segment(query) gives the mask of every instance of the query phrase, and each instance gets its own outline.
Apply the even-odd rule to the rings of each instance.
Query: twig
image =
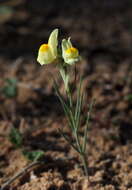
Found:
[[[0,190],[4,190],[6,188],[13,182],[18,178],[23,175],[27,172],[28,172],[28,170],[36,165],[39,165],[45,163],[41,161],[36,161],[34,162],[33,162],[23,169],[10,179],[6,182],[4,183],[0,189]]]

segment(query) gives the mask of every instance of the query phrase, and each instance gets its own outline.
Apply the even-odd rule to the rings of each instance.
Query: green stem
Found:
[[[82,154],[82,150],[79,139],[77,132],[76,130],[74,134],[76,142],[76,143],[79,150],[79,153]]]
[[[81,151],[83,151],[79,141],[78,135],[76,132],[75,137],[76,141],[78,149],[79,149],[78,153],[80,154],[80,158],[81,158],[84,170],[84,172],[85,176],[89,176],[88,173],[88,165],[85,154],[85,153]]]
[[[88,173],[88,164],[86,158],[87,157],[83,154],[80,154],[80,158],[81,158],[84,170],[85,175],[88,176],[89,176]]]
[[[73,107],[72,98],[69,85],[68,86],[68,90],[66,92],[68,97],[71,110],[71,112]]]
[[[88,169],[87,164],[88,166],[87,162],[84,152],[82,152],[83,150],[82,149],[78,135],[78,131],[76,131],[77,127],[76,125],[74,128],[74,134],[76,142],[76,146],[78,150],[79,155],[80,153],[80,158],[81,158],[84,170],[84,173],[87,177],[88,175]],[[71,91],[69,90],[71,90],[69,86],[69,85],[68,83],[68,88],[66,89],[69,89],[65,92],[67,92],[67,97],[68,95],[71,111],[72,112],[73,111],[73,107],[72,98]]]
[[[78,149],[70,140],[59,128],[60,135],[61,134],[66,141],[72,146],[72,148],[80,154],[79,150]]]
[[[83,166],[84,168],[84,172],[87,177],[88,175],[88,169],[86,157],[84,150],[85,149],[81,146],[80,141],[78,134],[78,129],[77,131],[79,123],[77,122],[76,121],[76,116],[74,112],[75,111],[73,106],[72,95],[69,83],[69,74],[67,72],[67,67],[65,67],[62,65],[64,64],[60,65],[60,73],[64,82],[66,94],[69,102],[69,109],[71,116],[71,117],[73,128],[71,128],[72,135],[74,136],[75,140],[75,145],[68,141],[70,140],[62,133],[63,136],[70,144],[79,154],[82,161]],[[85,146],[86,141],[85,140],[84,145],[85,147],[86,145]],[[85,135],[86,137],[86,134],[87,130],[86,130]]]

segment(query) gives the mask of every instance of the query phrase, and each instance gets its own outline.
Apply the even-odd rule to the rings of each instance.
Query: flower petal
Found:
[[[67,41],[68,42],[68,46],[67,49],[72,47],[71,38],[70,36]]]
[[[64,39],[62,41],[62,56],[64,60],[64,62],[71,65],[78,61],[79,61],[79,53],[77,49],[73,47],[71,41],[69,37],[68,40]]]
[[[41,65],[45,64],[48,64],[53,62],[54,61],[54,57],[53,57],[51,52],[50,49],[49,50],[44,52],[40,51],[39,50],[37,60]]]
[[[58,39],[58,29],[57,29],[53,30],[53,31],[50,35],[48,42],[48,44],[51,50],[52,54],[54,57],[55,59],[57,57],[57,53]]]

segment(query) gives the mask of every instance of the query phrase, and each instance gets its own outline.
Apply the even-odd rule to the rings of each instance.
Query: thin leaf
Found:
[[[76,119],[78,112],[79,102],[80,98],[81,86],[82,81],[80,79],[79,87],[77,91],[77,101],[75,111],[75,119]]]
[[[75,125],[73,117],[73,115],[70,109],[66,104],[63,99],[58,89],[58,87],[56,83],[54,83],[54,88],[55,86],[56,93],[61,103],[65,114],[68,120],[70,128],[73,130],[73,129]]]
[[[75,117],[74,115],[75,119],[76,125],[76,130],[78,130],[80,121],[82,107],[83,99],[83,94],[81,94],[81,90],[82,80],[80,80],[79,89],[78,87],[77,96],[77,101],[75,111]]]
[[[87,116],[86,125],[84,133],[83,146],[83,151],[84,153],[86,149],[87,137],[88,129],[90,117],[93,107],[94,103],[95,105],[95,100],[92,100],[92,101],[90,105],[89,112],[88,110]]]
[[[61,129],[58,129],[60,133],[63,137],[73,148],[74,149],[80,154],[80,152],[77,148],[71,141],[63,132]]]
[[[76,121],[77,130],[78,130],[80,122],[81,117],[81,113],[83,101],[83,93],[80,97],[78,109]]]

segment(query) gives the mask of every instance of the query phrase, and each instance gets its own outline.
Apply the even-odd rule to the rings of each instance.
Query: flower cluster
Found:
[[[42,65],[47,64],[53,63],[54,61],[58,59],[59,55],[58,50],[58,29],[54,29],[56,30],[53,30],[49,37],[48,43],[46,44],[42,44],[39,49],[37,61]],[[79,52],[77,48],[73,47],[72,43],[71,42],[70,38],[67,39],[69,40],[63,39],[61,45],[62,51],[61,49],[62,54],[61,57],[63,58],[64,62],[71,65],[78,61],[79,61]]]
[[[73,99],[72,90],[72,86],[70,85],[70,81],[71,77],[70,72],[71,65],[76,65],[75,63],[80,60],[79,52],[78,49],[73,46],[71,42],[70,38],[66,39],[62,39],[61,46],[58,46],[58,29],[54,29],[56,30],[53,30],[49,37],[48,42],[47,44],[42,44],[39,49],[37,60],[41,65],[48,64],[56,62],[58,63],[57,66],[60,74],[64,83],[65,94],[67,98],[67,100],[65,101],[59,90],[59,86],[56,81],[55,79],[54,82],[54,88],[63,108],[64,112],[68,122],[66,127],[69,127],[71,134],[70,136],[64,133],[62,128],[59,128],[59,131],[67,142],[71,145],[74,150],[78,152],[82,161],[83,166],[85,175],[88,176],[88,172],[87,153],[87,148],[86,148],[88,133],[88,128],[90,115],[93,105],[93,100],[90,105],[89,111],[86,116],[86,124],[83,131],[83,135],[79,135],[79,131],[81,128],[81,115],[84,103],[83,101],[84,99],[84,95],[82,91],[82,81],[80,78],[80,82],[77,89],[76,104]],[[76,83],[75,86],[76,88]]]

